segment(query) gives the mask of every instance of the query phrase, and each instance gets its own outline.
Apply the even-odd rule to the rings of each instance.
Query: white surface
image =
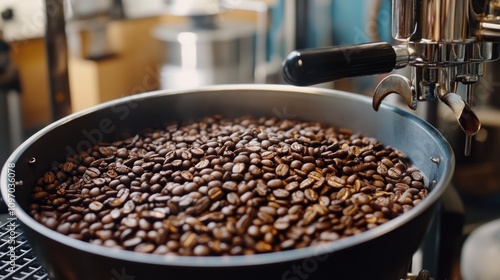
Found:
[[[220,5],[218,0],[169,0],[167,5],[169,13],[176,15],[182,16],[205,15],[214,15],[219,13],[221,9]]]
[[[3,21],[0,17],[0,27],[4,32],[5,38],[9,41],[21,41],[34,38],[44,37],[46,21],[45,1],[66,1],[68,0],[0,0],[0,12],[11,7],[14,11],[14,18],[9,21]],[[123,0],[124,12],[127,18],[138,18],[156,16],[165,12],[165,6],[162,0]],[[108,1],[88,1],[87,6],[85,1],[77,1],[83,12],[91,12],[103,7]],[[95,6],[94,3],[100,3],[100,6]],[[49,10],[49,15],[54,12]]]
[[[500,220],[495,220],[481,226],[472,232],[472,233],[465,242],[462,250],[461,261],[461,273],[464,280],[495,280],[500,279]]]
[[[9,21],[4,21],[0,18],[0,27],[4,32],[5,38],[9,41],[20,41],[43,36],[45,28],[46,17],[44,0],[0,0],[0,11],[3,11],[8,8],[12,8],[14,11],[14,18]]]
[[[122,0],[125,16],[128,18],[141,18],[146,17],[157,16],[165,13],[166,8],[163,0],[143,0],[139,1],[135,0]]]
[[[72,16],[76,17],[85,16],[91,16],[103,12],[109,11],[112,5],[112,0],[71,0],[70,3],[71,3],[70,8],[66,11],[71,11]]]

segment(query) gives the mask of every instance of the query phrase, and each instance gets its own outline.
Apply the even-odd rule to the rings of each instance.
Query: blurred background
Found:
[[[0,50],[6,57],[5,67],[12,83],[1,84],[2,92],[13,90],[18,94],[18,108],[9,107],[9,122],[3,117],[2,125],[11,125],[15,134],[21,133],[21,137],[9,140],[17,143],[23,138],[55,120],[54,111],[60,110],[53,103],[54,95],[51,91],[51,83],[63,83],[63,78],[55,79],[54,67],[65,68],[61,63],[66,59],[53,56],[52,51],[67,57],[69,112],[75,112],[109,100],[141,92],[163,89],[192,87],[211,84],[246,83],[283,83],[281,76],[281,62],[290,51],[297,49],[366,42],[377,40],[390,40],[390,1],[343,1],[321,0],[306,1],[284,0],[251,1],[239,0],[213,1],[177,1],[155,0],[136,1],[124,0],[87,1],[77,0],[0,0],[2,41],[6,46]],[[357,92],[370,90],[377,84],[372,77],[340,81],[337,88]],[[64,6],[64,22],[56,18],[60,5]],[[57,25],[53,31],[46,28],[47,17]],[[65,44],[53,45],[62,32],[66,40]],[[3,93],[0,106],[6,106],[6,97]],[[2,157],[5,161],[5,145],[2,141]],[[333,87],[333,83],[320,86]]]
[[[4,163],[11,152],[23,141],[35,132],[61,117],[110,100],[147,91],[185,88],[215,84],[256,83],[282,84],[281,65],[287,54],[296,49],[313,48],[378,41],[394,42],[391,35],[391,0],[201,0],[45,0],[0,0],[0,165]],[[484,126],[473,141],[471,156],[463,156],[463,136],[454,119],[443,110],[439,123],[435,124],[447,138],[454,148],[457,161],[453,184],[457,189],[463,204],[458,207],[464,214],[464,225],[462,233],[464,238],[480,225],[500,217],[500,172],[500,128],[499,62],[488,63],[485,77],[475,86],[475,109]],[[370,96],[378,83],[385,75],[351,78],[315,86],[337,89]],[[397,105],[398,99],[391,101]]]

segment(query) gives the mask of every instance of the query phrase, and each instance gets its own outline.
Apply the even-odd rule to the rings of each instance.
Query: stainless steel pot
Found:
[[[41,262],[53,279],[273,279],[398,279],[405,274],[412,256],[424,237],[439,200],[449,183],[454,165],[454,156],[450,147],[438,131],[425,122],[411,114],[393,107],[384,106],[377,112],[373,111],[370,99],[359,95],[329,90],[275,85],[228,85],[206,87],[193,90],[177,91],[161,91],[137,95],[105,103],[67,117],[46,127],[22,144],[10,157],[2,172],[1,191],[8,202],[8,167],[15,163],[15,179],[23,184],[15,188],[15,204],[10,205],[23,225],[24,230]],[[133,132],[145,127],[157,127],[170,120],[186,120],[219,113],[229,117],[246,114],[319,121],[339,127],[345,127],[376,138],[386,144],[405,152],[426,177],[427,182],[433,187],[429,196],[409,212],[369,231],[319,247],[311,247],[295,250],[257,255],[230,257],[179,257],[144,254],[103,247],[76,240],[51,230],[38,223],[27,214],[31,189],[35,181],[46,169],[57,161],[62,161],[67,155],[101,140],[111,141],[124,132]]]

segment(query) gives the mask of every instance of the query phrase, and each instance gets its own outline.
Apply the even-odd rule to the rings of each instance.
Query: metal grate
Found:
[[[0,226],[0,279],[25,280],[40,280],[44,279],[48,280],[49,278],[42,266],[38,263],[30,245],[27,240],[23,235],[18,223],[8,221]]]

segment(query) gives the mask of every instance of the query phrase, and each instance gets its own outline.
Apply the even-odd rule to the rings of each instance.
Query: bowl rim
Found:
[[[75,239],[50,229],[38,222],[22,209],[16,199],[14,208],[16,218],[26,226],[42,235],[46,238],[81,251],[109,258],[140,263],[186,267],[227,267],[265,265],[315,257],[343,250],[379,237],[394,230],[419,216],[435,203],[447,189],[453,173],[455,162],[454,154],[449,144],[439,131],[421,118],[409,112],[392,105],[382,104],[378,110],[388,110],[413,121],[440,143],[443,150],[443,157],[439,159],[439,164],[445,164],[445,169],[450,171],[438,176],[439,181],[427,197],[410,211],[374,228],[356,235],[319,245],[313,245],[303,248],[276,252],[238,256],[184,256],[162,255],[129,251],[117,248],[110,248]],[[112,106],[154,97],[183,94],[198,92],[223,91],[282,91],[309,94],[330,95],[353,100],[357,102],[371,103],[371,99],[366,96],[337,90],[314,87],[299,87],[286,85],[252,84],[237,84],[233,85],[216,85],[176,90],[158,90],[120,98],[102,103],[71,114],[46,126],[23,142],[10,156],[3,167],[1,173],[0,190],[5,201],[8,201],[7,192],[8,163],[17,162],[19,155],[42,136],[57,127],[75,119]]]

